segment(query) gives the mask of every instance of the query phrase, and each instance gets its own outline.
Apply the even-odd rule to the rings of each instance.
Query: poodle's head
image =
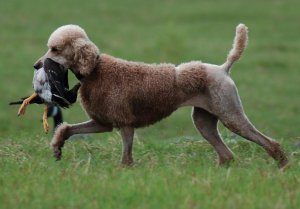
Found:
[[[67,69],[71,69],[75,74],[80,74],[84,76],[88,75],[95,67],[100,52],[96,45],[90,41],[87,35],[83,29],[78,26],[74,25],[65,25],[55,30],[50,36],[47,44],[48,50],[44,56],[43,56],[35,63],[34,68],[38,69],[43,66],[43,63],[46,58],[49,58],[62,65]]]

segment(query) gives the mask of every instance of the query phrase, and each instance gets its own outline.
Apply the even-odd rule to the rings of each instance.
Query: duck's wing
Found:
[[[68,108],[72,105],[71,104],[69,101],[62,97],[56,94],[52,94],[52,102],[53,102],[63,108]]]
[[[52,94],[54,94],[60,97],[65,98],[65,95],[68,90],[69,86],[68,81],[68,70],[64,69],[64,67],[58,63],[48,58],[44,61],[44,68],[48,78],[51,89]]]
[[[78,83],[70,90],[68,90],[68,92],[66,94],[66,99],[72,104],[76,102],[77,98],[78,91],[81,85],[82,84]]]

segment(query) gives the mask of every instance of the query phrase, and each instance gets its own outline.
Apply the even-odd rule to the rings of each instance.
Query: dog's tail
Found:
[[[236,34],[234,39],[233,46],[229,53],[227,57],[227,61],[222,65],[227,73],[229,73],[230,69],[234,62],[236,62],[241,56],[243,52],[247,45],[248,39],[248,28],[243,24],[239,24],[236,28]]]

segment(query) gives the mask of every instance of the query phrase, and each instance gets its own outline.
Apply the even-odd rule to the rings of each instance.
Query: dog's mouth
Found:
[[[34,65],[34,68],[37,72],[40,69],[45,68],[50,69],[54,69],[66,72],[68,69],[72,71],[72,72],[78,80],[81,80],[83,77],[84,76],[77,71],[71,68],[68,68],[56,61],[50,58],[46,58],[43,63],[41,61]]]
[[[38,70],[43,67],[43,62],[39,61],[35,64],[33,65],[35,66],[33,66],[35,70]]]
[[[43,65],[45,66],[43,67],[47,67],[51,69],[58,69],[63,71],[67,70],[64,66],[59,63],[55,61],[50,58],[46,58]]]
[[[41,68],[35,69],[35,75],[40,75],[35,77],[36,82],[41,83],[45,82],[46,78],[52,80],[52,82],[56,82],[55,79],[60,79],[67,80],[68,78],[68,72],[64,67],[64,66],[56,62],[49,58],[46,58]],[[42,77],[42,81],[41,79]]]

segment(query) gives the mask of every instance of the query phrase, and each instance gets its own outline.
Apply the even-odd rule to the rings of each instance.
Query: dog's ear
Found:
[[[81,38],[73,42],[74,52],[75,52],[74,56],[74,60],[75,68],[81,75],[86,76],[90,74],[95,67],[97,59],[98,59],[99,55],[99,50],[95,44],[88,40]]]

